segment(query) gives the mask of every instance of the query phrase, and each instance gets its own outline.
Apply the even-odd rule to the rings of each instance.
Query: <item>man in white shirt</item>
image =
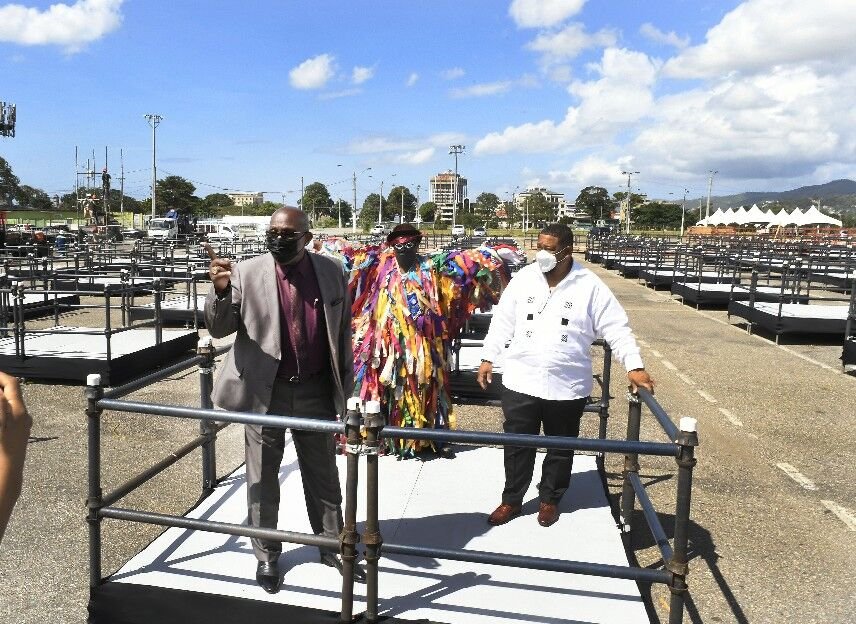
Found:
[[[625,366],[631,386],[653,390],[653,381],[645,370],[625,312],[610,290],[594,273],[574,262],[572,256],[573,233],[565,224],[550,224],[540,232],[537,245],[536,262],[522,268],[509,283],[496,306],[482,353],[482,361],[476,378],[483,389],[492,381],[493,362],[503,356],[503,395],[504,431],[510,433],[538,434],[543,423],[544,435],[578,437],[584,407],[594,385],[590,349],[593,341],[601,336],[610,346],[615,356]],[[533,477],[536,449],[505,446],[504,450],[505,482],[501,505],[487,518],[491,526],[504,524],[520,513],[524,495]],[[539,524],[548,527],[559,518],[558,504],[569,486],[573,460],[573,450],[548,450],[542,465],[542,476],[539,486]]]

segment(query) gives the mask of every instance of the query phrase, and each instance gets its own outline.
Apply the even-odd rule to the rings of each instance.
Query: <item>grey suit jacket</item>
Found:
[[[274,260],[270,252],[232,266],[231,285],[219,298],[212,287],[207,296],[205,306],[206,327],[212,336],[219,339],[237,331],[233,348],[228,353],[214,385],[213,402],[219,407],[233,411],[267,413],[281,357],[280,320],[280,307]],[[335,389],[335,405],[340,416],[345,413],[346,399],[354,392],[353,359],[351,337],[351,311],[346,279],[341,264],[332,259],[307,252],[316,274],[323,303],[329,346],[331,371]]]

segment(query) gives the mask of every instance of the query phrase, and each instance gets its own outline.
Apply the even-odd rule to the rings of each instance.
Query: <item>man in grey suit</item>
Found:
[[[215,339],[237,332],[234,345],[226,357],[214,386],[213,403],[226,410],[329,419],[345,413],[345,403],[354,388],[350,301],[341,265],[329,258],[306,252],[305,247],[312,237],[306,213],[294,208],[281,208],[272,215],[267,236],[268,253],[234,265],[228,260],[212,257],[210,271],[213,287],[206,298],[205,317],[208,330]],[[315,533],[338,537],[342,529],[341,490],[335,460],[334,440],[331,434],[292,430],[310,523]],[[245,426],[245,442],[249,525],[276,529],[280,496],[278,476],[284,449],[284,429],[252,425]],[[257,559],[257,583],[270,594],[278,592],[280,580],[278,564],[282,543],[252,538],[253,549]],[[321,562],[342,570],[341,560],[335,552],[321,550]],[[364,569],[355,566],[355,580],[364,581]]]

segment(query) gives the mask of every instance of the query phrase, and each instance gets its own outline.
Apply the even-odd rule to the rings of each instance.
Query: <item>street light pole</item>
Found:
[[[680,238],[682,239],[684,234],[685,220],[685,207],[686,197],[688,193],[688,189],[685,188],[682,203],[682,214],[680,234]]]
[[[713,177],[719,172],[716,170],[709,170],[709,185],[706,210],[705,223],[707,226],[707,221],[710,216],[710,207],[712,187]]]
[[[631,176],[635,174],[639,174],[639,171],[622,171],[621,174],[628,176],[627,186],[626,207],[625,215],[626,223],[626,234],[630,234],[631,208]]]
[[[161,115],[155,114],[145,114],[144,116],[152,129],[152,180],[151,191],[152,195],[151,210],[151,216],[153,219],[156,215],[156,128],[161,122],[163,118]]]
[[[450,148],[449,154],[453,154],[455,159],[454,181],[453,200],[453,215],[452,226],[456,226],[456,214],[458,199],[458,155],[463,153],[465,149],[465,145],[452,145]]]

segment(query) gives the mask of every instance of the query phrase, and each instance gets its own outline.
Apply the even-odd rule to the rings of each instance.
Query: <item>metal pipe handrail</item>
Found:
[[[507,565],[521,568],[600,576],[666,584],[671,583],[672,575],[669,571],[575,561],[569,561],[546,558],[469,550],[443,549],[383,542],[384,553],[433,558],[497,565]]]
[[[111,507],[104,507],[97,510],[101,517],[166,526],[226,534],[252,538],[264,539],[325,548],[338,549],[339,541],[336,537],[273,529],[269,529],[205,520],[201,520],[179,516],[142,511]]]
[[[670,440],[675,441],[678,435],[679,429],[666,413],[660,404],[656,400],[651,392],[644,388],[640,387],[636,389],[638,396],[645,404],[657,420]]]
[[[660,551],[663,562],[668,562],[673,556],[673,551],[651,500],[637,472],[632,472],[628,475],[643,513],[644,517],[651,532],[653,538]]]
[[[342,422],[309,418],[217,410],[168,405],[163,405],[103,398],[99,400],[97,404],[100,409],[162,416],[244,424],[250,424],[281,428],[292,428],[307,431],[334,433],[344,433],[344,426]]]
[[[153,478],[202,445],[214,438],[217,432],[229,425],[229,423],[217,424],[210,432],[198,436],[183,446],[177,449],[152,466],[118,486],[112,491],[102,495],[102,505],[106,507],[111,505]]]

